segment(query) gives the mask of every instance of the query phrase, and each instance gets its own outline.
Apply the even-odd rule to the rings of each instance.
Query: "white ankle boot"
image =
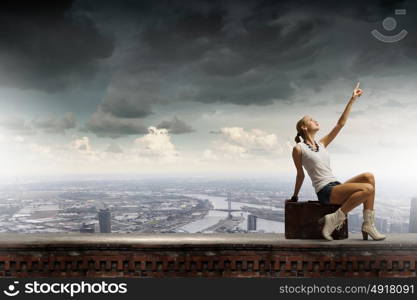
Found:
[[[331,236],[332,233],[335,229],[340,230],[343,225],[346,218],[346,216],[340,208],[335,212],[330,214],[328,214],[323,217],[317,221],[321,224],[325,223],[324,224],[322,231],[322,236],[328,240],[334,240]]]
[[[363,239],[366,240],[368,239],[368,234],[375,240],[382,240],[386,238],[386,236],[378,232],[375,225],[375,219],[374,221],[375,212],[374,210],[366,209],[364,210],[363,211],[363,216],[364,220],[362,226],[362,231]]]

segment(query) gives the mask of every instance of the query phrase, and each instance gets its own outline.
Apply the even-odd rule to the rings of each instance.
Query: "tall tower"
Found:
[[[257,230],[257,226],[256,221],[257,221],[257,217],[254,215],[249,214],[248,216],[247,223],[248,221],[247,226],[247,230],[250,231],[255,231]]]
[[[409,227],[409,232],[412,233],[417,233],[417,197],[413,197],[411,200],[410,210]]]
[[[228,192],[228,197],[227,195],[228,199],[228,218],[231,219],[232,219],[231,210],[231,192]]]
[[[110,233],[111,231],[111,222],[110,220],[111,216],[110,211],[108,208],[99,209],[99,211],[98,213],[100,232],[103,233]]]
[[[354,214],[348,214],[348,223],[349,231],[352,232],[359,232],[361,227],[359,216],[360,215],[356,213]]]

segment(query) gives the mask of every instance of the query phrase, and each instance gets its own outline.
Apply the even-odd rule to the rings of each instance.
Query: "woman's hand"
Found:
[[[285,200],[285,204],[290,203],[297,202],[298,200],[298,196],[294,196],[294,195],[290,198],[292,199],[289,199]]]
[[[362,95],[363,91],[359,88],[360,83],[359,81],[353,91],[351,98],[352,101],[356,101],[357,97],[360,97]]]
[[[290,202],[297,202],[298,200],[298,196],[293,195],[289,201]]]

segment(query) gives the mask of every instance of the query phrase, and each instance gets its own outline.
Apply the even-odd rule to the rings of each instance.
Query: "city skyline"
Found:
[[[292,189],[292,184],[268,179],[251,178],[219,179],[201,177],[185,178],[151,178],[116,180],[87,180],[83,179],[42,182],[34,182],[16,185],[0,185],[0,198],[1,212],[0,216],[1,232],[28,233],[76,232],[93,233],[123,233],[134,232],[139,233],[174,232],[203,233],[225,232],[229,233],[248,232],[257,232],[284,233],[284,210],[285,202]],[[376,205],[379,213],[376,219],[376,225],[381,232],[394,233],[414,232],[415,212],[410,197],[405,195],[382,195]],[[362,206],[358,206],[348,213],[349,232],[359,232],[362,218]],[[317,200],[312,189],[307,188],[300,192],[300,201]]]

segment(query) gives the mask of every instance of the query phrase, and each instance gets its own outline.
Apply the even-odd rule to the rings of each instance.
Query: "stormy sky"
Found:
[[[35,2],[17,1],[2,6],[0,12],[0,102],[0,149],[3,175],[105,173],[234,172],[266,172],[288,176],[296,176],[291,154],[296,133],[295,124],[303,115],[311,115],[321,123],[317,139],[328,133],[336,123],[347,103],[356,82],[360,81],[364,93],[354,105],[345,127],[328,148],[334,173],[341,181],[363,172],[371,171],[379,178],[403,179],[412,183],[417,162],[413,154],[417,148],[416,76],[417,66],[417,9],[415,1],[110,1],[84,1]],[[382,42],[370,33],[374,29],[387,36],[393,36],[406,29],[408,35],[396,42]],[[403,14],[394,13],[402,8]]]

